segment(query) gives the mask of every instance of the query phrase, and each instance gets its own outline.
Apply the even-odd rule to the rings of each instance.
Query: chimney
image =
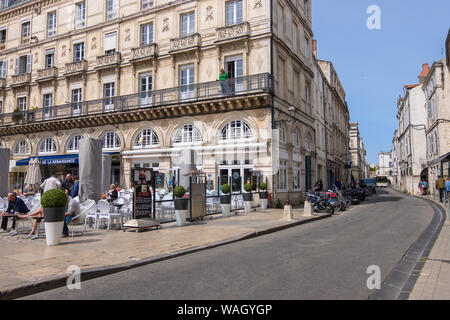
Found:
[[[419,76],[419,80],[420,84],[423,84],[430,71],[430,67],[429,67],[428,63],[422,65],[422,70]]]
[[[317,60],[317,40],[313,39],[312,44],[313,55],[315,59],[316,58]]]

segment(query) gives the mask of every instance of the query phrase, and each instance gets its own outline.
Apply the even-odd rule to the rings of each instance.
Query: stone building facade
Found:
[[[168,1],[164,0],[106,0],[102,1],[46,0],[16,1],[0,11],[0,143],[11,149],[10,188],[19,189],[29,158],[40,157],[44,166],[45,175],[72,173],[77,175],[78,143],[83,136],[103,139],[103,151],[113,155],[111,182],[129,187],[132,167],[150,167],[164,173],[167,181],[178,180],[180,151],[190,148],[196,151],[196,167],[205,172],[212,188],[229,181],[236,192],[255,175],[267,181],[274,199],[300,201],[304,191],[312,186],[318,175],[315,112],[316,101],[314,77],[316,63],[312,53],[311,1],[229,0]],[[328,135],[333,175],[342,174],[341,167],[349,144],[344,138],[349,117],[343,89],[330,62],[320,62],[322,71],[330,84],[328,103],[336,108],[328,121]],[[226,81],[218,81],[221,68],[231,77]],[[320,170],[327,171],[323,162]]]

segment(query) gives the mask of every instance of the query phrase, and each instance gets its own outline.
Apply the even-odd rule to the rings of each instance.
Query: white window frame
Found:
[[[83,61],[85,56],[85,46],[84,41],[80,41],[78,42],[74,42],[73,45],[73,62],[76,62]],[[80,56],[81,57],[77,58],[77,53],[80,52]],[[80,46],[81,50],[78,49]]]
[[[54,67],[55,61],[55,49],[53,48],[51,49],[49,49],[45,50],[44,59],[44,66],[46,69]],[[50,66],[48,63],[48,57],[52,55],[51,64]]]
[[[117,33],[115,30],[114,32],[106,33],[104,36],[104,54],[107,55],[115,53],[117,50]],[[114,38],[114,46],[110,48],[107,48],[106,45],[108,41],[107,38]]]
[[[31,21],[30,19],[26,19],[21,22],[21,38],[25,38],[30,37],[31,33]],[[28,23],[28,34],[26,35],[24,35],[24,30],[25,32],[24,25]]]
[[[120,137],[113,131],[108,131],[103,134],[101,138],[102,142],[102,150],[107,151],[119,150],[121,148],[121,144]],[[112,145],[108,145],[107,146],[108,142],[112,142]]]
[[[18,97],[17,98],[17,107],[20,111],[24,111],[27,110],[27,96],[20,96]],[[24,103],[23,106],[21,102],[25,102]],[[22,105],[22,107],[20,106]]]
[[[79,152],[79,144],[80,140],[84,138],[84,136],[80,134],[76,134],[72,136],[71,137],[67,142],[66,151],[68,153],[75,153]],[[69,148],[70,145],[72,145],[72,148]]]
[[[14,147],[14,155],[23,155],[31,153],[27,142],[25,141],[27,140],[22,140],[18,142],[17,142],[15,146]]]
[[[219,141],[223,142],[230,141],[245,141],[253,139],[254,135],[253,131],[248,123],[242,120],[234,120],[229,122],[222,128],[220,132]]]
[[[38,150],[38,154],[51,154],[56,153],[57,149],[55,140],[51,137],[46,137],[48,138],[43,139],[40,144]]]
[[[182,37],[191,35],[195,33],[195,12],[188,12],[180,15],[180,36]],[[186,22],[187,29],[184,29],[185,24],[183,24],[183,18],[186,17],[187,17],[187,24]]]
[[[113,111],[114,109],[115,104],[116,90],[115,81],[107,81],[103,82],[103,98],[104,102],[103,103],[104,107],[104,111]],[[106,95],[106,93],[108,93],[111,95]]]
[[[118,0],[106,0],[106,20],[109,20],[117,18],[118,14]]]
[[[52,12],[47,13],[47,37],[52,37],[56,35],[57,21],[57,15],[56,11],[52,11]],[[53,26],[52,24],[51,26],[51,21],[50,17],[53,16],[54,16]]]
[[[140,44],[143,46],[151,44],[155,41],[153,40],[154,36],[154,23],[152,22],[148,22],[150,23],[147,23],[140,25]],[[144,36],[144,32],[143,32],[145,27],[149,27],[149,32],[147,32],[145,38]]]
[[[158,136],[154,130],[150,128],[147,128],[140,131],[133,140],[133,143],[132,148],[135,149],[147,149],[159,147],[160,145],[159,137]]]
[[[6,60],[2,60],[0,66],[0,78],[5,79],[7,78],[8,70],[8,60],[4,59]]]
[[[243,5],[243,0],[230,0],[232,1],[227,1],[225,4],[225,20],[226,26],[229,26],[238,24],[242,22],[244,18],[243,16],[244,12]],[[229,16],[230,12],[229,13],[229,8],[231,8],[232,12],[231,10],[232,17]],[[240,10],[240,15],[239,13]]]
[[[296,191],[301,191],[301,179],[302,163],[300,162],[294,161],[293,164],[293,190]]]
[[[277,188],[279,192],[287,192],[288,190],[288,160],[284,159],[280,159],[279,168],[277,175],[278,184],[278,188]]]
[[[141,10],[144,10],[150,8],[154,6],[154,0],[141,0]]]
[[[203,142],[203,138],[201,133],[199,129],[195,126],[192,124],[188,124],[179,128],[175,133],[172,142],[173,140],[173,145],[194,144],[200,144]]]
[[[86,2],[84,1],[75,4],[76,8],[75,9],[75,29],[84,28],[86,25]]]

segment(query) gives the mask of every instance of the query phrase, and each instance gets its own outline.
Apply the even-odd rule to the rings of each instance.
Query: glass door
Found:
[[[77,115],[81,114],[81,107],[82,93],[82,89],[80,88],[78,89],[76,89],[72,90],[72,115]]]
[[[44,102],[44,119],[50,119],[51,117],[51,113],[52,99],[52,95],[51,93],[49,94],[45,94],[43,98]]]
[[[115,83],[113,82],[111,83],[105,83],[104,86],[104,111],[112,111],[114,108],[114,104],[115,100],[114,95],[115,97]]]
[[[149,74],[145,74],[141,75],[140,80],[140,102],[141,106],[145,106],[153,104],[152,103],[152,91],[151,93],[152,87],[152,73],[147,73]]]
[[[243,85],[243,61],[242,56],[233,56],[235,57],[230,57],[226,58],[226,66],[228,75],[230,79],[230,92],[242,92],[244,88]]]
[[[188,66],[182,66],[180,69],[180,99],[182,100],[186,99],[190,99],[194,97],[194,68],[193,64]]]

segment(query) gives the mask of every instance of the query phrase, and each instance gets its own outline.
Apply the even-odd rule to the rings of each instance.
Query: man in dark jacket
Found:
[[[79,196],[79,178],[77,177],[75,177],[75,181],[73,186],[70,192],[70,197],[74,198],[78,196]]]
[[[61,189],[66,192],[67,189],[67,192],[70,192],[74,184],[74,180],[73,182],[71,174],[67,174],[65,179],[61,184]]]
[[[2,221],[0,233],[5,233],[7,228],[8,216],[6,215],[15,215],[16,211],[18,213],[27,213],[30,211],[29,210],[25,204],[22,199],[18,198],[16,193],[14,192],[13,192],[8,194],[8,207],[6,211],[1,213],[2,217]],[[16,223],[16,216],[14,216],[13,219],[12,232],[11,230],[10,235],[17,235],[17,233],[15,229]]]

